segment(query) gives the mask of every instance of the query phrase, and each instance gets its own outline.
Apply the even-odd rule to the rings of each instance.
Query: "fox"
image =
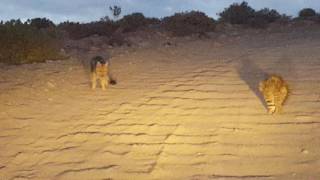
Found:
[[[95,56],[91,59],[90,63],[91,71],[91,87],[93,90],[96,89],[97,84],[97,80],[99,81],[101,86],[102,90],[106,90],[109,84],[114,85],[117,83],[116,80],[113,79],[110,74],[110,62],[109,58],[104,58],[101,56]]]
[[[280,113],[281,113],[283,103],[285,102],[288,97],[289,93],[289,88],[287,83],[280,76],[276,75],[271,75],[268,79],[264,80],[259,83],[259,89],[263,96],[266,102],[269,114]]]

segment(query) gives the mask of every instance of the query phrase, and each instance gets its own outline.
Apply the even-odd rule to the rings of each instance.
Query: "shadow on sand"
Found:
[[[266,109],[267,109],[267,107],[264,99],[260,91],[259,90],[259,82],[268,78],[271,74],[275,74],[279,75],[285,79],[287,81],[291,79],[288,77],[297,77],[297,75],[296,68],[289,55],[283,54],[275,59],[270,59],[271,62],[269,64],[267,68],[266,67],[267,72],[257,66],[255,62],[248,57],[250,56],[245,54],[241,56],[239,60],[238,69],[237,69],[240,77],[250,88],[256,95],[260,100]],[[290,87],[290,82],[289,84],[289,89]]]
[[[265,101],[260,91],[259,90],[259,82],[267,78],[268,76],[268,74],[261,69],[251,60],[246,56],[242,56],[240,59],[240,60],[237,71],[238,71],[240,78],[248,85],[252,92],[256,93],[255,94],[260,100],[264,106],[266,109],[267,107]]]

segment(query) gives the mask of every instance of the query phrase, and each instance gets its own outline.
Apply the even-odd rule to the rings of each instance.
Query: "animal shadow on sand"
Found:
[[[255,94],[260,100],[264,106],[266,109],[267,107],[263,96],[259,90],[259,84],[260,82],[268,77],[268,75],[265,71],[260,68],[251,60],[246,56],[242,56],[240,59],[240,60],[237,71],[238,71],[240,78],[248,85],[252,92],[256,93]]]
[[[266,103],[262,94],[259,90],[259,83],[267,78],[272,74],[277,74],[281,76],[286,79],[287,79],[288,75],[290,75],[290,77],[297,77],[296,68],[294,64],[290,55],[284,54],[280,54],[282,55],[276,56],[276,59],[270,59],[271,62],[269,64],[265,71],[257,66],[255,62],[249,58],[249,55],[245,55],[241,56],[239,60],[238,69],[237,69],[240,77],[250,88],[256,95],[260,100],[266,109],[267,109],[267,107]],[[289,88],[291,87],[289,83]]]

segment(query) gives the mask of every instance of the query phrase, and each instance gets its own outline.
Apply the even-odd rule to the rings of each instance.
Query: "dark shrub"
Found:
[[[157,23],[157,19],[155,18],[147,18],[141,13],[133,13],[125,16],[117,22],[120,27],[122,30],[122,32],[133,32],[142,27],[146,27],[148,24]]]
[[[30,20],[29,18],[27,21],[27,23],[34,27],[39,28],[37,29],[46,28],[55,27],[55,25],[51,20],[44,18],[35,18]]]
[[[252,8],[249,6],[247,2],[242,2],[241,4],[235,3],[231,5],[218,15],[220,15],[220,20],[224,22],[227,22],[233,24],[245,24],[255,28],[265,28],[268,24],[276,21],[281,18],[281,16],[276,10],[267,8],[262,9],[258,11],[256,11]]]
[[[235,3],[231,5],[227,8],[225,8],[223,12],[219,13],[221,21],[228,22],[232,24],[248,24],[251,18],[253,18],[254,14],[255,14],[255,10],[249,6],[247,2],[242,2],[241,4]]]
[[[185,36],[193,34],[202,34],[208,32],[213,31],[215,27],[215,22],[213,18],[208,17],[205,13],[197,11],[193,11],[189,12],[176,13],[172,16],[166,17],[163,19],[162,24],[166,30],[173,33],[173,35],[180,36]]]
[[[260,10],[256,12],[255,13],[255,17],[259,17],[263,19],[267,22],[270,23],[274,22],[279,19],[281,18],[281,16],[276,10],[272,9],[271,10],[267,8],[265,8]]]
[[[60,50],[60,42],[58,39],[58,34],[54,31],[48,31],[44,29],[39,29],[32,26],[26,23],[21,23],[21,20],[12,20],[4,24],[0,25],[0,45],[0,62],[11,64],[18,64],[38,62],[43,62],[48,59],[53,60],[62,58],[63,57],[59,54]]]
[[[253,17],[249,18],[248,23],[251,27],[258,28],[265,28],[268,24],[276,21],[280,19],[281,17],[281,16],[276,10],[272,9],[264,8],[254,13]]]
[[[268,24],[267,20],[260,16],[255,16],[257,17],[253,17],[249,19],[247,23],[250,27],[255,28],[266,28]]]
[[[101,18],[100,17],[100,21],[104,22],[108,22],[112,21],[109,16],[105,16]]]
[[[95,21],[97,22],[85,23],[83,24],[71,22],[64,22],[62,23],[58,26],[60,30],[66,31],[71,39],[79,39],[87,37],[94,35],[107,36],[111,36],[111,34],[115,32],[118,27],[118,25],[112,21]]]
[[[300,9],[299,16],[301,18],[305,18],[312,17],[316,16],[316,14],[315,10],[314,10],[310,8],[306,8],[301,10]]]

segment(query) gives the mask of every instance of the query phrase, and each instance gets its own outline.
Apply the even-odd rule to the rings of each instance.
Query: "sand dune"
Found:
[[[177,46],[167,47],[151,44],[149,48],[133,48],[113,50],[112,71],[118,82],[117,86],[111,86],[105,93],[101,89],[91,90],[88,71],[82,63],[92,54],[76,52],[77,56],[70,60],[18,66],[1,66],[0,83],[1,112],[0,117],[0,179],[162,179],[304,179],[320,179],[320,34],[314,31],[309,33],[303,32],[247,35],[204,40],[189,39],[177,40]],[[281,74],[287,81],[292,91],[281,115],[268,115],[257,88],[260,80],[270,73]]]

